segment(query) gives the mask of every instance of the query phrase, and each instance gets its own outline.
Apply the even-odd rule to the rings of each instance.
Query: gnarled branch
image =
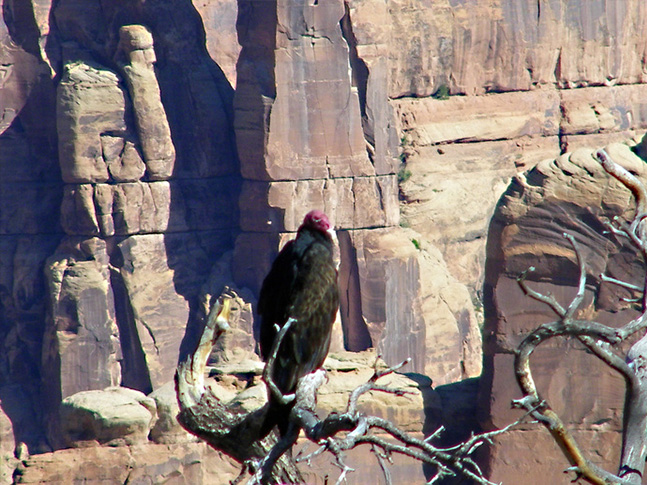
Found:
[[[378,380],[407,364],[408,359],[397,366],[378,370],[377,359],[373,376],[349,395],[345,411],[331,413],[322,420],[315,414],[316,394],[324,380],[325,372],[320,369],[300,379],[293,397],[295,404],[290,413],[290,425],[288,434],[279,440],[274,432],[261,440],[261,431],[268,405],[247,415],[234,411],[218,400],[204,383],[205,364],[212,347],[227,327],[229,296],[225,293],[218,298],[209,312],[201,339],[194,352],[178,364],[176,375],[176,387],[180,409],[178,420],[186,429],[217,449],[223,451],[244,466],[238,481],[248,478],[248,483],[299,483],[303,481],[295,462],[306,462],[324,453],[330,453],[341,472],[340,481],[353,471],[345,462],[345,453],[361,444],[369,444],[388,484],[389,478],[388,466],[389,458],[394,452],[436,467],[437,472],[430,484],[445,476],[461,475],[483,485],[493,485],[483,474],[472,457],[480,446],[491,441],[493,437],[520,423],[521,419],[504,429],[475,435],[459,445],[447,448],[439,448],[433,444],[434,439],[440,436],[442,429],[426,439],[417,438],[403,431],[387,419],[363,414],[358,408],[358,402],[365,393],[374,391],[405,395],[407,391],[385,387]],[[319,447],[313,453],[293,459],[290,454],[284,452],[292,446],[300,432]],[[271,367],[263,373],[270,384]],[[280,337],[275,343],[280,346]],[[270,357],[268,365],[273,365]]]
[[[573,467],[569,469],[588,482],[601,485],[641,483],[647,452],[647,335],[638,341],[629,351],[627,364],[611,349],[638,332],[644,332],[647,327],[647,277],[643,288],[630,287],[642,292],[643,311],[641,315],[619,328],[614,328],[592,321],[575,319],[575,314],[582,302],[586,283],[586,266],[579,247],[572,236],[565,234],[576,254],[580,274],[577,293],[566,309],[551,295],[544,295],[529,287],[526,278],[532,267],[517,279],[525,294],[549,306],[558,316],[558,320],[539,326],[518,345],[515,357],[515,373],[524,397],[512,404],[527,409],[533,417],[548,429]],[[627,384],[627,399],[625,410],[622,462],[617,475],[602,470],[588,460],[560,418],[540,396],[534,382],[530,366],[530,355],[541,343],[556,337],[576,337],[595,355],[608,365],[622,374]],[[640,180],[611,160],[603,149],[596,154],[605,170],[628,188],[634,196],[636,203],[635,215],[631,223],[620,223],[620,230],[610,225],[612,233],[627,237],[647,261],[647,246],[645,222],[647,215],[647,192]],[[605,276],[603,280],[625,287],[629,285]]]

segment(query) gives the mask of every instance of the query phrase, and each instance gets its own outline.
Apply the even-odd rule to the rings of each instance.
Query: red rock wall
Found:
[[[452,274],[479,294],[484,279],[485,349],[481,418],[485,427],[502,426],[514,418],[508,406],[518,388],[511,372],[512,350],[524,334],[552,315],[523,297],[513,279],[530,264],[543,268],[541,287],[566,300],[573,291],[573,263],[565,262],[563,229],[574,230],[589,248],[599,245],[599,219],[607,211],[618,210],[612,193],[588,200],[591,190],[586,181],[609,190],[605,176],[592,169],[590,155],[576,150],[642,137],[647,129],[643,109],[646,15],[644,2],[456,2],[433,2],[427,9],[412,9],[407,1],[389,3],[391,45],[398,45],[388,59],[399,67],[392,70],[390,93],[401,123],[404,157],[411,176],[400,186],[404,197],[402,219],[440,248]],[[540,389],[565,414],[570,426],[601,464],[613,471],[617,465],[621,409],[624,395],[622,381],[579,349],[565,344],[552,344],[535,355]],[[501,437],[490,451],[487,465],[493,482],[563,483],[562,469],[568,465],[539,428]],[[617,294],[602,285],[593,288],[588,305],[596,309],[594,315],[606,321],[624,321],[631,316],[618,313]],[[579,153],[574,163],[554,162],[565,175],[557,177],[547,161],[505,192],[511,177],[544,160],[552,160],[567,152]],[[629,256],[608,256],[605,251],[612,251],[603,243],[593,254],[595,269],[612,271]],[[383,9],[367,7],[370,2],[357,2],[356,20],[362,11],[367,18],[385,18]],[[530,442],[534,450],[532,460],[526,457]],[[519,196],[512,210],[506,205]]]
[[[376,345],[390,363],[413,356],[412,368],[441,384],[480,374],[480,338],[474,306],[484,274],[486,230],[496,202],[514,173],[563,151],[643,133],[647,125],[642,107],[647,13],[644,2],[489,1],[420,2],[363,0],[306,2],[240,0],[119,2],[6,0],[0,25],[1,98],[0,144],[0,401],[14,428],[3,427],[2,435],[28,443],[33,453],[49,447],[43,428],[15,423],[41,423],[65,395],[118,383],[150,392],[171,379],[187,321],[190,325],[205,283],[213,291],[234,280],[251,302],[280,242],[295,231],[303,214],[314,205],[327,210],[339,230],[343,295],[340,342],[353,351]],[[502,373],[510,350],[488,347],[485,395],[506,409],[513,384]],[[253,350],[251,320],[247,306],[235,341]],[[580,426],[589,407],[618,408],[618,403],[583,399],[574,422]],[[399,139],[413,177],[397,187]],[[506,421],[508,412],[486,406],[485,423]],[[546,356],[546,366],[590,365],[576,353],[573,363]],[[489,272],[491,287],[511,292],[510,305],[518,305],[514,292]],[[604,394],[617,395],[613,378],[600,373]],[[145,25],[153,42],[139,29],[119,37],[121,25]],[[511,448],[502,444],[492,463],[503,463]],[[558,394],[565,380],[558,375],[548,380]],[[515,474],[492,466],[493,477]],[[584,422],[580,431],[591,434],[594,426]],[[519,329],[501,329],[501,340]]]
[[[4,173],[0,222],[3,363],[0,390],[16,385],[20,392],[2,393],[2,406],[12,423],[34,423],[14,428],[17,440],[26,442],[32,453],[62,446],[56,413],[61,400],[78,392],[119,384],[148,392],[171,380],[187,324],[190,332],[204,287],[218,293],[224,283],[238,283],[246,300],[251,302],[280,240],[296,230],[305,211],[314,206],[326,209],[339,229],[342,242],[341,278],[347,281],[337,348],[363,349],[377,346],[390,364],[412,356],[410,370],[437,374],[439,383],[478,373],[479,365],[459,369],[463,341],[477,342],[476,320],[464,292],[444,309],[454,355],[428,357],[430,317],[421,314],[432,298],[422,287],[420,267],[429,264],[445,275],[443,259],[428,262],[414,243],[417,234],[400,230],[396,172],[397,138],[392,108],[387,104],[386,58],[364,46],[362,28],[356,32],[350,6],[338,1],[315,6],[292,2],[234,2],[113,4],[64,0],[55,4],[6,1],[1,52],[9,68],[0,92],[4,105],[0,171]],[[253,351],[250,311],[246,302],[233,339],[246,357]],[[228,358],[235,353],[228,346],[220,356]],[[478,353],[469,355],[472,362],[480,361]]]
[[[233,268],[236,282],[257,291],[278,247],[278,232],[295,232],[306,212],[315,206],[326,211],[338,231],[349,231],[349,237],[339,235],[342,244],[341,279],[355,281],[352,291],[342,294],[341,317],[347,348],[358,350],[378,346],[389,364],[411,355],[413,371],[425,371],[425,328],[420,309],[418,266],[415,251],[397,255],[398,263],[389,261],[393,256],[377,228],[391,228],[392,239],[399,231],[399,218],[394,117],[386,101],[384,72],[361,57],[348,7],[341,1],[311,4],[287,1],[271,2],[249,0],[239,4],[238,35],[242,48],[238,62],[236,95],[234,100],[236,137],[244,182],[240,199],[241,233],[237,238]],[[409,241],[403,235],[387,244],[409,245]],[[372,238],[372,251],[365,247],[365,234]],[[262,246],[266,251],[253,251]]]

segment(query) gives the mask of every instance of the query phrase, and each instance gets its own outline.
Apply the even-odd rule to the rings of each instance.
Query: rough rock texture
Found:
[[[480,320],[474,307],[471,295],[467,287],[455,279],[451,274],[440,251],[433,245],[414,235],[412,242],[416,240],[421,249],[416,252],[420,269],[421,310],[425,324],[425,375],[431,377],[435,386],[459,381],[469,376],[477,376],[481,374],[482,364],[482,341],[480,327]]]
[[[93,483],[165,483],[182,485],[197,484],[228,484],[239,474],[238,469],[229,458],[213,450],[203,443],[186,443],[172,445],[154,444],[113,447],[96,447],[61,450],[51,453],[33,456],[26,462],[26,466],[18,468],[17,483],[50,484],[74,483],[78,481]]]
[[[443,84],[454,94],[474,95],[490,92],[523,91],[547,84],[570,88],[594,85],[635,84],[646,80],[641,64],[647,48],[644,42],[644,24],[647,8],[640,0],[611,3],[600,0],[569,2],[542,0],[535,2],[513,2],[502,0],[481,0],[433,1],[420,8],[412,8],[408,1],[389,2],[388,17],[383,12],[387,9],[372,0],[351,2],[358,7],[358,12],[387,25],[386,32],[394,37],[390,42],[389,59],[392,67],[389,92],[392,97],[416,96],[423,97],[436,93]]]
[[[156,402],[142,393],[131,389],[119,387],[113,387],[102,390],[86,391],[77,393],[67,397],[63,400],[60,407],[61,423],[61,434],[60,438],[66,447],[82,447],[100,444],[106,444],[111,446],[140,444],[148,441],[148,435],[157,418]]]
[[[587,289],[584,302],[577,314],[611,325],[621,325],[636,315],[636,310],[622,298],[630,297],[630,293],[600,280],[600,272],[622,280],[638,283],[644,274],[640,258],[624,241],[606,233],[603,222],[631,211],[633,206],[629,191],[607,175],[593,157],[591,148],[581,150],[542,162],[533,169],[516,177],[503,196],[492,220],[489,233],[484,301],[486,311],[484,372],[481,393],[481,420],[485,428],[500,427],[512,421],[520,412],[509,409],[511,400],[520,396],[513,372],[513,351],[524,336],[539,324],[554,320],[554,314],[547,306],[524,296],[516,281],[518,275],[532,265],[537,269],[528,278],[531,287],[545,294],[552,293],[562,305],[567,305],[576,293],[578,273],[574,252],[562,233],[572,234],[582,249],[587,266]],[[531,361],[540,393],[562,417],[592,459],[612,471],[617,467],[620,446],[624,400],[624,379],[572,340],[553,339],[536,350]],[[530,426],[527,430],[500,437],[490,451],[487,465],[492,481],[529,480],[541,470],[560,470],[567,465],[556,446],[544,445],[535,462],[518,461],[518,450],[534,436],[544,442],[546,430]],[[604,148],[615,161],[644,179],[646,171],[644,160],[638,157],[629,145],[615,143]],[[554,483],[554,478],[546,477],[540,483]]]
[[[391,229],[338,232],[341,250],[340,291],[349,297],[341,306],[345,348],[358,351],[375,346],[388,363],[395,363],[411,357],[413,361],[406,370],[422,373],[432,378],[435,384],[443,384],[461,379],[466,375],[479,376],[481,368],[481,339],[475,314],[466,288],[449,276],[443,260],[437,250],[420,239],[420,235],[410,230],[390,228]],[[384,303],[375,304],[383,299],[383,295],[398,296],[384,299]],[[459,356],[458,361],[448,355]]]
[[[421,4],[398,0],[337,0],[315,2],[235,0],[118,2],[63,0],[4,1],[0,31],[0,402],[13,428],[15,446],[22,441],[32,454],[52,450],[44,430],[57,434],[55,414],[61,400],[71,393],[118,384],[148,392],[170,382],[178,354],[188,348],[207,297],[230,285],[241,299],[233,332],[214,353],[213,362],[246,362],[254,356],[253,302],[261,280],[280,244],[293,235],[304,213],[315,205],[327,211],[338,228],[344,293],[334,348],[379,348],[390,363],[411,355],[412,369],[428,375],[436,386],[480,373],[478,303],[489,219],[510,178],[540,161],[587,146],[601,146],[643,134],[647,126],[643,105],[646,7],[641,0],[584,2],[475,0],[434,0]],[[114,450],[120,464],[102,477],[110,481],[135,461],[130,480],[180,480],[185,471],[194,484],[214,478],[194,460],[211,463],[203,451],[180,451],[176,462],[163,453],[151,470],[142,465],[146,451]],[[504,369],[506,355],[494,353],[485,376],[497,383],[491,368]],[[490,402],[506,403],[512,388],[495,387]],[[94,471],[89,454],[71,474]],[[174,433],[172,422],[154,440],[163,441]],[[27,468],[23,478],[37,482],[44,478]],[[579,186],[568,195],[580,201]]]
[[[410,179],[403,186],[403,220],[441,248],[452,275],[479,293],[483,275],[487,227],[497,201],[511,177],[538,162],[581,147],[598,146],[632,137],[647,128],[642,107],[645,77],[641,59],[645,55],[644,29],[647,7],[638,0],[612,4],[596,0],[589,2],[559,2],[544,0],[532,3],[482,0],[432,3],[425,8],[412,9],[407,2],[392,1],[388,9],[371,1],[350,2],[352,19],[358,24],[387,24],[386,30],[366,27],[367,37],[380,47],[386,42],[391,67],[389,93],[401,124],[401,142]]]
[[[81,415],[82,410],[73,411],[72,416],[78,417],[69,424],[76,430],[74,423],[85,424],[83,430],[96,432],[92,436],[86,435],[84,439],[97,438],[97,425],[102,423],[99,403],[112,393],[127,393],[124,405],[112,398],[116,405],[105,411],[120,415],[120,421],[124,421],[126,405],[138,409],[150,419],[149,407],[157,407],[158,419],[151,431],[151,439],[165,438],[165,444],[127,444],[129,435],[123,426],[109,430],[117,432],[110,447],[89,446],[88,442],[78,441],[80,435],[75,433],[76,445],[85,447],[28,457],[18,469],[18,483],[71,483],[76,480],[101,481],[169,483],[230,483],[239,469],[225,457],[180,433],[168,419],[168,411],[161,411],[167,405],[169,410],[175,405],[171,401],[172,382],[145,398],[139,393],[125,389],[115,389],[80,393],[65,400],[64,409],[71,406],[68,401],[85,401],[84,409],[92,408],[97,411],[93,416]],[[441,397],[431,386],[431,380],[424,375],[413,374],[385,376],[381,383],[410,391],[409,395],[400,397],[380,392],[371,392],[362,397],[359,406],[365,412],[389,418],[403,428],[418,435],[435,430],[442,420]],[[349,391],[372,376],[375,351],[358,353],[345,352],[332,354],[326,361],[325,366],[329,373],[329,380],[322,388],[317,410],[321,415],[345,407]],[[251,366],[219,364],[213,368],[216,380],[207,380],[214,393],[226,401],[236,399],[242,409],[255,409],[266,401],[266,391],[258,378],[263,366]],[[380,481],[381,473],[369,448],[361,447],[348,453],[348,463],[358,471],[350,477],[372,477]],[[425,476],[425,471],[419,463],[396,457],[390,471],[395,480],[421,482]],[[308,483],[324,483],[324,476],[336,477],[339,472],[327,455],[313,459],[312,468],[304,467]],[[156,434],[162,422],[163,434]],[[91,395],[93,404],[86,404]],[[473,397],[464,403],[474,403]],[[107,436],[105,429],[100,436]],[[250,375],[256,376],[250,382]]]
[[[487,228],[496,204],[512,176],[545,159],[553,158],[566,151],[630,139],[647,127],[642,101],[647,93],[647,84],[608,87],[591,87],[573,90],[548,88],[525,92],[504,93],[478,97],[451,97],[445,100],[430,98],[398,100],[394,102],[402,124],[405,165],[400,177],[406,179],[401,185],[404,200],[402,216],[406,223],[440,247],[453,276],[474,289],[479,288],[483,277]]]
[[[48,450],[43,430],[40,403],[42,397],[39,370],[47,291],[43,276],[44,261],[52,255],[61,237],[58,215],[62,196],[61,178],[57,155],[56,119],[43,113],[54,113],[55,99],[50,70],[41,58],[36,40],[40,34],[34,20],[46,18],[50,5],[38,5],[34,14],[28,9],[17,8],[12,1],[3,4],[3,18],[12,17],[16,23],[0,22],[0,176],[0,397],[3,419],[2,448],[3,464],[16,464],[11,459],[4,461],[7,453],[11,458],[19,442],[26,442],[33,452],[43,452]],[[10,419],[13,430],[10,438],[5,432],[6,418]],[[3,470],[3,475],[11,481],[11,472]],[[25,26],[26,30],[18,28],[17,24]]]
[[[131,99],[134,116],[142,152],[146,165],[148,177],[153,180],[163,180],[169,178],[173,172],[175,159],[175,148],[171,139],[170,129],[166,117],[166,113],[161,101],[159,87],[153,64],[157,61],[153,47],[153,37],[146,27],[141,25],[123,25],[119,31],[119,43],[117,52],[115,57],[124,75]]]
[[[406,235],[399,226],[395,118],[393,109],[384,101],[388,95],[385,51],[368,49],[361,42],[373,42],[365,24],[353,24],[354,9],[340,1],[309,5],[293,2],[257,2],[252,0],[240,3],[238,33],[241,45],[235,99],[235,127],[243,181],[240,203],[242,233],[237,238],[233,261],[235,282],[256,292],[273,259],[284,232],[294,233],[308,209],[316,206],[327,212],[338,232],[341,254],[340,280],[343,286],[340,313],[345,348],[357,351],[376,346],[390,365],[410,357],[415,372],[431,372],[443,383],[449,379],[477,375],[480,371],[479,336],[470,299],[453,299],[447,339],[460,357],[444,355],[425,335],[438,327],[429,313],[424,319],[421,306],[424,292],[418,261],[426,250],[417,251],[411,241],[421,237]],[[442,363],[442,370],[427,363]],[[473,350],[464,353],[463,345]]]
[[[237,72],[236,67],[241,48],[237,38],[236,25],[238,10],[237,2],[230,0],[213,0],[202,2],[196,2],[195,7],[203,21],[206,37],[206,47],[210,56],[223,72],[231,86],[236,87]]]
[[[124,262],[120,272],[125,290],[129,296],[136,334],[139,338],[139,342],[146,358],[146,368],[149,374],[152,387],[157,388],[173,377],[179,345],[184,333],[184,328],[177,323],[188,321],[189,307],[187,302],[177,291],[174,285],[175,272],[171,268],[168,260],[159,258],[166,250],[164,236],[155,234],[134,236],[123,241],[118,246]]]
[[[365,413],[388,418],[402,429],[416,433],[433,431],[440,425],[441,415],[440,397],[433,388],[431,379],[421,374],[412,372],[404,374],[395,373],[381,378],[379,383],[388,387],[407,390],[408,394],[403,396],[373,391],[364,394],[359,401],[359,408]],[[374,367],[377,353],[373,350],[361,352],[340,351],[330,353],[323,366],[327,373],[327,380],[320,389],[317,402],[317,412],[322,416],[345,408],[351,391],[368,381],[374,373]],[[243,410],[256,409],[266,403],[266,390],[259,377],[262,372],[262,366],[256,366],[248,362],[233,366],[229,364],[214,364],[211,373],[215,380],[211,386],[215,393],[225,402],[236,402]],[[380,361],[380,368],[384,368],[384,362]]]

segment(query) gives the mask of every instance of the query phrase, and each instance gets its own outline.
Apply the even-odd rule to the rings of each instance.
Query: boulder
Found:
[[[157,413],[157,419],[152,427],[150,431],[150,440],[156,443],[163,444],[193,442],[197,441],[197,438],[190,434],[181,427],[177,420],[177,415],[179,411],[179,407],[174,382],[170,381],[153,391],[148,397],[154,401]]]
[[[85,391],[66,397],[61,404],[60,413],[62,440],[68,447],[79,447],[106,444],[112,446],[130,445],[147,442],[149,434],[157,418],[156,404],[154,400],[135,390],[119,387],[111,387],[103,390]]]
[[[401,429],[413,433],[431,433],[440,425],[441,407],[439,397],[432,387],[431,379],[423,375],[405,371],[410,370],[404,367],[397,373],[392,373],[380,379],[378,383],[389,388],[407,391],[404,396],[378,391],[370,391],[360,398],[358,408],[364,413],[388,419]],[[374,350],[357,354],[345,352],[331,354],[323,365],[328,371],[328,378],[318,394],[317,409],[322,417],[334,411],[342,411],[346,409],[349,395],[353,390],[367,382],[373,374],[376,355]],[[338,358],[345,364],[340,366]],[[382,362],[379,368],[385,368]]]
[[[405,390],[406,394],[402,396],[380,391],[371,391],[363,394],[359,401],[359,408],[361,412],[389,419],[401,429],[414,433],[431,433],[439,426],[441,417],[441,403],[438,395],[433,389],[431,379],[422,375],[406,371],[404,366],[399,372],[395,372],[381,378],[377,383],[392,389]],[[346,409],[351,392],[369,381],[375,371],[376,351],[371,350],[363,352],[353,352],[343,351],[330,353],[322,366],[327,372],[327,380],[320,389],[317,398],[317,412],[322,419],[332,412],[342,412]],[[214,379],[210,379],[208,383],[216,395],[225,402],[247,412],[258,409],[267,402],[267,387],[257,378],[252,380],[250,385],[249,376],[241,374],[223,374],[224,369],[236,373],[232,366],[219,364],[214,367]],[[384,361],[379,360],[378,369],[386,369]]]

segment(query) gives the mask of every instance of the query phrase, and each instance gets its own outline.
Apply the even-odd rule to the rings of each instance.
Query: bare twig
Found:
[[[392,483],[390,471],[388,467],[387,461],[391,462],[389,455],[384,452],[374,445],[372,447],[372,451],[374,454],[383,473],[385,480],[385,485],[391,485]]]
[[[567,233],[563,233],[563,237],[567,239],[573,248],[576,256],[578,266],[580,270],[580,273],[577,293],[569,305],[563,317],[564,319],[568,319],[572,318],[575,312],[579,307],[584,299],[586,286],[586,265],[581,253],[581,250],[577,244],[574,237]]]
[[[266,364],[263,373],[263,379],[268,387],[272,395],[280,404],[287,405],[295,400],[295,394],[290,394],[284,395],[277,387],[272,378],[272,374],[280,346],[291,326],[296,320],[289,317],[285,324],[279,330],[275,338]]]
[[[380,378],[393,373],[409,363],[412,359],[408,358],[402,362],[394,366],[382,370],[378,370],[377,365],[378,359],[381,357],[377,356],[374,365],[374,373],[366,383],[353,390],[348,400],[346,413],[352,415],[356,413],[357,405],[359,398],[364,394],[370,391],[379,391],[394,394],[398,396],[403,396],[407,394],[413,394],[413,392],[399,389],[393,389],[379,385],[375,382]]]
[[[603,273],[599,275],[602,281],[611,283],[631,290],[638,291],[642,292],[643,288],[633,284],[616,279],[608,276]]]
[[[532,265],[517,278],[518,283],[526,295],[546,304],[561,318],[567,312],[551,294],[544,295],[530,288],[527,284],[526,279],[528,275],[537,269]]]

